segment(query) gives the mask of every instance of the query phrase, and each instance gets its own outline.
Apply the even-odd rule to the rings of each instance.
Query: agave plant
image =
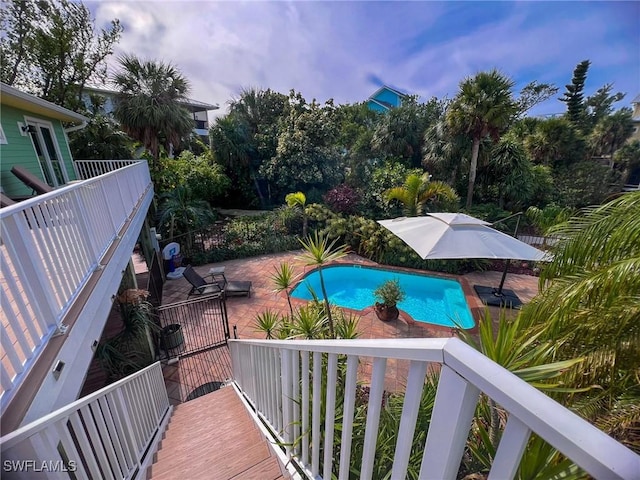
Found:
[[[290,288],[292,287],[294,279],[294,270],[291,264],[287,263],[282,263],[277,267],[275,267],[275,271],[270,278],[274,285],[274,292],[279,293],[285,291],[291,315],[293,319],[293,311],[290,294]]]
[[[291,332],[292,336],[299,337],[306,339],[320,339],[325,337],[327,322],[327,318],[324,312],[317,309],[312,305],[308,305],[299,308],[292,318],[291,327]]]
[[[256,315],[254,322],[254,330],[258,332],[263,332],[266,336],[267,339],[273,339],[277,337],[281,326],[282,320],[279,314],[268,309]]]

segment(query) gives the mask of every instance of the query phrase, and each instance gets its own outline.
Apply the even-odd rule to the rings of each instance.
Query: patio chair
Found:
[[[39,178],[29,171],[23,167],[19,166],[13,166],[10,171],[22,182],[31,189],[38,194],[42,194],[50,192],[54,190],[51,186],[44,182]]]
[[[6,207],[11,205],[15,205],[17,202],[14,201],[6,195],[4,193],[0,192],[0,207]]]
[[[195,271],[190,264],[184,270],[183,275],[192,286],[191,290],[188,294],[188,298],[193,295],[203,295],[223,292],[226,296],[239,295],[245,295],[250,296],[252,282],[248,281],[228,281],[223,273],[217,273],[206,276],[211,278],[209,282]]]

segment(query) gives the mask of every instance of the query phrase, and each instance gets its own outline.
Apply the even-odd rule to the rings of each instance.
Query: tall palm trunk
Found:
[[[480,137],[474,137],[472,147],[471,162],[469,174],[468,188],[467,192],[466,207],[468,210],[472,205],[472,200],[476,177],[478,159],[479,153],[480,141]]]

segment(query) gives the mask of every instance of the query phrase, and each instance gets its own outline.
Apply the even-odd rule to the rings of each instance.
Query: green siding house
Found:
[[[76,176],[66,133],[71,130],[84,127],[88,119],[77,113],[16,89],[0,82],[0,186],[4,194],[14,199],[20,199],[34,195],[33,191],[11,173],[11,168],[18,165],[24,168],[54,188],[76,180]]]

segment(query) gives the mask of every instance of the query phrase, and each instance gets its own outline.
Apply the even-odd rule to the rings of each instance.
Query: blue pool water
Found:
[[[330,266],[322,269],[325,285],[330,302],[341,307],[359,310],[372,306],[375,302],[374,291],[383,281],[398,279],[406,294],[405,300],[398,304],[398,308],[408,313],[416,321],[451,327],[459,325],[466,329],[474,327],[474,321],[464,295],[461,285],[457,281],[416,274],[359,266]],[[309,286],[320,299],[323,295],[317,270],[305,276],[292,292],[292,297],[311,301],[312,297]]]

